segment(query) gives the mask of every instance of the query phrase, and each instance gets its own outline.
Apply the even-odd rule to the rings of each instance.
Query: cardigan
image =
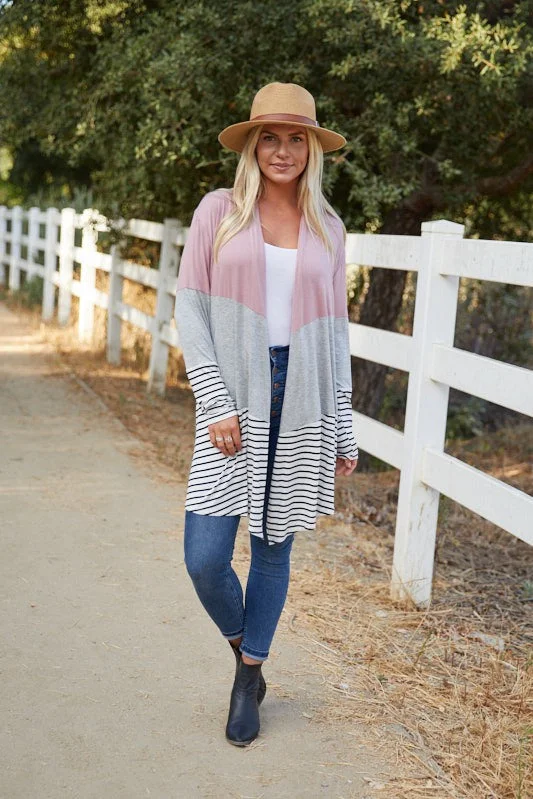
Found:
[[[359,452],[352,428],[352,385],[346,286],[346,263],[342,221],[337,215],[327,214],[329,229],[336,248],[332,259],[321,240],[311,231],[302,213],[299,228],[286,381],[266,515],[266,530],[263,535],[263,508],[266,484],[271,404],[271,376],[266,308],[266,282],[264,242],[257,202],[251,223],[221,247],[217,262],[213,261],[212,248],[218,224],[232,209],[232,189],[218,189],[205,194],[194,211],[179,264],[174,315],[187,374],[196,402],[194,444],[184,508],[198,514],[219,516],[238,515],[248,517],[249,534],[264,538],[268,544],[282,543],[291,533],[314,529],[319,515],[333,515],[336,457],[355,459]],[[211,444],[208,425],[238,414],[242,448],[230,457]]]
[[[265,242],[266,290],[266,311],[270,346],[284,346],[290,343],[290,332],[292,297],[293,296],[297,249],[293,249],[278,247]]]

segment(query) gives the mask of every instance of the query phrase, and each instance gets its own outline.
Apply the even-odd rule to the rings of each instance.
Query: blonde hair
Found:
[[[221,247],[251,222],[257,200],[261,197],[265,189],[265,181],[255,155],[255,147],[265,125],[261,124],[253,128],[249,134],[237,166],[233,189],[233,200],[235,207],[219,224],[215,237],[213,249],[213,257],[216,262]],[[335,247],[331,239],[326,221],[327,214],[332,215],[341,222],[344,240],[346,236],[346,230],[343,222],[328,201],[322,191],[323,162],[323,151],[319,140],[313,130],[308,128],[308,163],[299,178],[297,196],[298,206],[302,211],[309,229],[322,240],[328,252],[333,256]]]

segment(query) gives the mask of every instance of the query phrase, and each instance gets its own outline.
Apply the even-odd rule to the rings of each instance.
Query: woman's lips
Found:
[[[291,167],[293,165],[285,165],[273,164],[273,167],[281,171],[284,171]]]

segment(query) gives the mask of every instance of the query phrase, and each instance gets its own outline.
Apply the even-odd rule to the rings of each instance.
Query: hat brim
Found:
[[[218,141],[222,146],[235,152],[241,153],[245,145],[250,129],[259,125],[268,125],[268,121],[257,121],[250,120],[233,124],[223,129],[218,136]],[[322,146],[323,152],[330,152],[339,149],[345,145],[348,141],[342,135],[328,129],[322,127],[311,125],[298,123],[299,127],[306,128],[314,131],[318,138]],[[295,126],[294,121],[286,120],[272,120],[271,124],[281,124]]]

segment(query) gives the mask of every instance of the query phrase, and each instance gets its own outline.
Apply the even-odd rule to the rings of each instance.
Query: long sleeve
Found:
[[[236,403],[228,392],[220,373],[210,328],[210,277],[212,258],[212,247],[217,226],[221,217],[222,201],[211,192],[204,196],[195,210],[180,260],[174,314],[186,370],[199,411],[210,424],[237,414]]]
[[[347,293],[346,278],[347,274],[344,238],[341,233],[335,261],[333,282],[334,286],[335,329],[336,390],[338,414],[337,437],[337,457],[342,457],[348,459],[354,459],[358,457],[358,448],[353,430],[352,403],[352,385],[351,362],[349,338],[349,322],[347,304]]]

